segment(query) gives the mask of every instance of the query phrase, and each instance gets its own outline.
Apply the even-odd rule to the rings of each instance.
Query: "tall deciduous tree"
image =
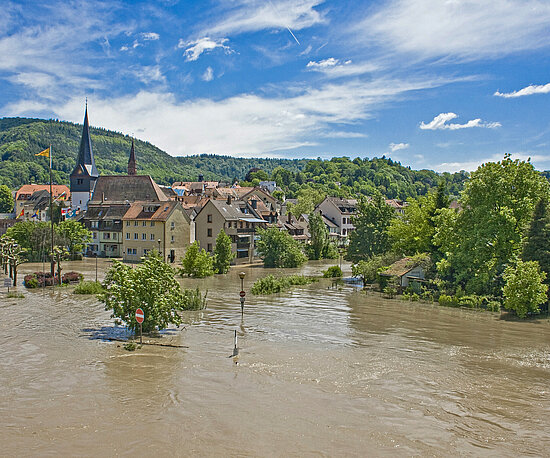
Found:
[[[540,271],[537,261],[529,261],[525,262],[518,260],[515,266],[508,266],[504,273],[504,278],[506,283],[503,289],[504,301],[505,307],[516,312],[520,318],[524,318],[528,313],[540,313],[539,306],[547,300],[546,294],[549,286],[543,283],[546,277],[546,273]]]
[[[274,228],[262,229],[258,231],[260,238],[258,242],[258,252],[264,261],[265,267],[297,267],[305,262],[307,258],[303,252],[299,243],[292,238],[287,232],[281,231],[277,228],[273,227]]]
[[[107,273],[104,283],[105,291],[100,297],[101,301],[105,303],[105,308],[112,311],[112,317],[124,321],[132,331],[138,330],[139,326],[135,319],[135,310],[140,307],[144,312],[143,330],[147,332],[157,328],[164,329],[170,324],[180,325],[182,318],[180,314],[182,310],[204,308],[205,300],[198,291],[183,290],[175,277],[175,271],[169,264],[164,262],[158,252],[152,251],[135,269],[118,261],[114,261],[112,267]]]
[[[14,200],[12,196],[12,193],[9,187],[5,185],[0,185],[0,213],[9,213],[13,211],[14,207]]]
[[[311,238],[310,237],[309,255],[310,259],[317,260],[322,258],[327,245],[330,243],[328,237],[328,231],[322,219],[321,215],[312,212],[309,215],[309,230]]]
[[[486,293],[499,294],[502,286],[502,274],[506,266],[521,254],[522,244],[522,236],[531,219],[536,203],[541,199],[549,199],[549,183],[533,167],[530,162],[513,160],[507,155],[501,162],[483,164],[471,176],[462,195],[460,202],[462,209],[453,219],[446,211],[441,220],[442,226],[438,227],[436,237],[444,257],[440,265],[445,267],[455,284],[464,286],[467,292],[482,294]],[[446,223],[452,223],[451,227],[445,226]]]
[[[90,241],[92,237],[92,233],[86,229],[84,225],[79,222],[72,220],[67,220],[59,223],[55,229],[60,238],[65,244],[71,257],[84,250],[86,243]]]
[[[230,237],[226,234],[224,230],[221,230],[217,236],[214,251],[214,269],[216,273],[223,274],[227,273],[229,269],[231,262],[235,256],[231,249],[231,241]]]
[[[387,205],[381,194],[377,194],[370,201],[362,197],[358,204],[358,211],[356,216],[352,218],[355,229],[349,236],[348,258],[355,262],[368,259],[372,256],[386,252],[390,247],[388,228],[394,216],[394,212],[392,208]]]

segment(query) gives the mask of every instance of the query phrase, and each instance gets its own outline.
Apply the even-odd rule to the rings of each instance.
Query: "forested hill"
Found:
[[[251,176],[261,179],[274,177],[289,197],[294,197],[299,189],[305,186],[316,188],[330,194],[347,196],[359,193],[369,195],[378,190],[388,197],[404,199],[424,194],[443,178],[450,193],[457,196],[467,178],[467,173],[445,174],[439,175],[429,170],[415,171],[387,158],[353,159],[342,157],[329,160],[250,159],[211,155],[202,155],[183,157],[173,157],[148,142],[136,141],[138,173],[151,175],[159,184],[170,184],[175,181],[196,180],[199,174],[203,174],[205,180],[218,180],[230,182],[236,179],[243,180],[251,168],[262,169]],[[0,184],[5,184],[13,189],[27,183],[45,183],[49,181],[47,158],[34,156],[51,144],[54,152],[54,181],[61,184],[69,182],[69,176],[75,165],[82,129],[82,125],[52,120],[17,118],[1,118],[0,123]],[[91,128],[90,132],[97,167],[102,175],[125,174],[132,137],[100,128]]]

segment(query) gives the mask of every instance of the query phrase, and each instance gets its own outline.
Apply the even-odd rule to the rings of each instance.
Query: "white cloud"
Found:
[[[207,67],[207,68],[202,76],[202,79],[207,82],[209,82],[213,80],[214,76],[212,67]]]
[[[154,82],[162,82],[162,83],[166,82],[166,78],[161,71],[160,66],[156,65],[157,66],[145,66],[139,67],[133,70],[134,73],[139,80],[146,84],[150,84]]]
[[[205,37],[194,41],[186,42],[181,39],[178,44],[178,48],[182,48],[187,47],[184,52],[187,61],[195,61],[199,58],[201,54],[205,52],[209,52],[217,48],[221,48],[225,50],[226,54],[232,52],[231,48],[224,44],[229,40],[226,38],[217,39],[212,39],[208,37]]]
[[[474,171],[481,165],[488,162],[497,162],[502,160],[504,156],[504,153],[497,153],[489,157],[478,159],[472,159],[461,162],[444,162],[433,166],[433,169],[438,172],[457,172],[462,170],[467,171]],[[524,161],[530,160],[536,168],[542,169],[550,163],[550,155],[532,154],[521,152],[511,154],[511,159],[518,159]]]
[[[393,152],[409,148],[410,145],[407,143],[390,143],[389,147],[391,152]]]
[[[305,67],[312,71],[322,72],[326,77],[333,78],[355,76],[361,75],[367,73],[373,72],[380,69],[378,65],[371,62],[366,62],[355,64],[350,59],[343,61],[332,57],[318,62],[310,61]]]
[[[139,35],[146,41],[155,41],[160,39],[160,35],[158,33],[152,32],[144,32]]]
[[[517,91],[515,91],[508,93],[502,93],[497,90],[493,95],[505,98],[513,98],[531,95],[538,94],[543,94],[550,93],[550,83],[543,85],[530,85]]]
[[[401,52],[414,53],[423,58],[451,56],[466,59],[501,56],[506,54],[548,46],[548,38],[550,19],[550,2],[540,0],[391,0],[361,22],[356,31],[362,41],[375,42]]]
[[[220,100],[200,99],[179,102],[173,93],[158,91],[144,91],[115,98],[89,99],[90,122],[94,125],[122,132],[139,132],[142,138],[162,148],[173,155],[184,155],[200,153],[212,153],[238,155],[268,155],[275,151],[294,149],[318,143],[320,138],[333,137],[351,138],[364,137],[365,133],[347,132],[349,127],[369,118],[384,105],[408,92],[429,88],[449,82],[440,80],[404,81],[383,79],[369,82],[353,81],[337,84],[326,84],[319,87],[306,89],[290,88],[280,89],[283,93],[271,97],[252,94],[242,94]],[[81,123],[83,96],[79,94],[62,103],[50,103],[48,115]],[[3,107],[5,115],[33,115],[35,107],[28,106],[23,102]]]
[[[436,116],[432,121],[427,124],[421,121],[420,129],[425,130],[441,130],[445,129],[452,130],[456,130],[476,127],[487,128],[496,128],[502,125],[498,122],[493,122],[487,123],[478,118],[478,119],[471,120],[464,124],[458,124],[454,123],[448,124],[447,122],[458,117],[455,113],[450,112],[448,113],[442,113]]]
[[[134,40],[133,44],[131,45],[126,46],[126,45],[121,46],[120,51],[128,51],[134,49],[135,49],[140,46],[142,46],[142,44],[137,41],[139,40]]]
[[[314,8],[325,1],[323,0],[278,0],[269,1],[239,0],[224,3],[225,7],[228,3],[232,5],[220,21],[202,30],[204,34],[218,35],[231,34],[238,34],[269,29],[284,29],[295,30],[299,30],[326,22],[325,16]]]

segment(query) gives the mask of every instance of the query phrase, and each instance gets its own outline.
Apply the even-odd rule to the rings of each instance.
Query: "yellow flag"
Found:
[[[36,156],[41,156],[48,157],[49,159],[50,153],[50,148],[48,148],[44,150],[37,154],[34,155]]]

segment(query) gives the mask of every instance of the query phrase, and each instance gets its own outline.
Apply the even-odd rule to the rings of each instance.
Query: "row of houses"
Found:
[[[307,243],[309,239],[309,226],[308,215],[293,216],[285,210],[287,202],[274,198],[272,192],[278,189],[275,182],[266,182],[257,187],[243,187],[212,181],[205,181],[201,175],[195,182],[175,182],[170,187],[159,186],[149,175],[138,175],[135,146],[132,141],[126,175],[100,176],[95,164],[86,109],[77,163],[70,177],[70,186],[52,185],[52,198],[67,210],[65,214],[83,223],[92,232],[92,239],[86,249],[87,254],[108,257],[120,257],[127,261],[135,262],[152,250],[159,250],[168,262],[174,262],[183,256],[188,246],[196,240],[208,252],[214,252],[216,238],[223,229],[231,239],[236,264],[252,262],[257,258],[258,229],[273,226],[286,231],[297,240]],[[315,209],[322,217],[331,238],[343,245],[354,228],[352,220],[357,211],[357,200],[327,196]],[[49,218],[49,185],[25,185],[16,192],[15,214],[22,220],[44,221]],[[405,205],[401,202],[388,201],[399,213]]]

